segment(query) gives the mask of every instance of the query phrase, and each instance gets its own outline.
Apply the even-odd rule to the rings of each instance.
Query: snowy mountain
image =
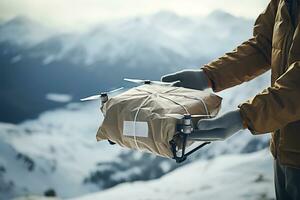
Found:
[[[53,34],[54,34],[54,31],[24,16],[18,16],[6,22],[2,22],[0,25],[0,42],[7,42],[11,43],[20,47],[27,47],[27,48],[35,45],[47,39]]]
[[[220,55],[226,51],[230,50],[229,45],[233,46],[237,44],[247,37],[250,37],[250,30],[252,25],[252,21],[235,17],[227,13],[220,11],[216,11],[205,18],[188,18],[179,16],[171,12],[162,11],[154,15],[134,18],[128,20],[124,20],[108,25],[101,25],[81,35],[77,38],[65,45],[64,50],[57,55],[57,57],[67,57],[68,53],[74,48],[78,49],[81,47],[86,54],[86,56],[83,61],[86,66],[98,61],[107,61],[110,63],[114,63],[119,60],[125,61],[127,66],[135,68],[144,67],[159,68],[163,66],[174,68],[176,64],[193,65],[199,65],[199,63]],[[221,30],[223,34],[219,34]]]
[[[104,191],[72,199],[73,200],[86,200],[105,199],[116,200],[121,199],[128,200],[132,199],[139,200],[163,200],[167,199],[182,200],[214,199],[235,200],[245,199],[254,200],[268,200],[275,199],[275,195],[273,182],[272,159],[268,150],[262,150],[254,153],[239,155],[231,155],[221,156],[211,160],[204,160],[196,161],[191,164],[182,167],[166,175],[159,179],[151,181],[142,181],[131,183],[125,183]]]
[[[37,117],[42,111],[64,106],[66,102],[50,102],[44,97],[49,93],[67,94],[73,97],[72,101],[76,101],[83,96],[124,85],[123,78],[127,77],[153,79],[158,79],[164,74],[188,67],[198,67],[221,55],[246,39],[250,37],[253,21],[233,16],[218,10],[206,17],[187,18],[170,12],[163,11],[156,14],[102,23],[84,32],[60,33],[47,29],[25,17],[18,17],[0,25],[0,72],[1,76],[0,83],[0,108],[4,114],[0,116],[0,121],[11,122],[19,122],[25,119]]]

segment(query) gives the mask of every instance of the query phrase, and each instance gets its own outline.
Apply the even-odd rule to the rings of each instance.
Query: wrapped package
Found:
[[[102,123],[98,130],[96,137],[98,141],[105,140],[109,140],[121,146],[148,152],[161,156],[171,158],[173,157],[170,144],[169,143],[176,133],[176,125],[179,120],[167,114],[197,114],[209,116],[215,116],[218,112],[221,106],[222,98],[212,93],[184,88],[158,85],[152,85],[146,84],[130,89],[125,92],[110,98],[101,108],[104,118]]]

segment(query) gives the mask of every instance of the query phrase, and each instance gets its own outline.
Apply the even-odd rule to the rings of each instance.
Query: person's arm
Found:
[[[278,4],[278,0],[272,0],[262,14],[260,14],[255,23],[253,33],[253,37],[239,46],[232,52],[228,53],[214,61],[206,65],[202,68],[208,77],[212,84],[212,89],[216,92],[226,89],[250,80],[270,69],[270,65],[272,45],[272,39],[274,22]]]
[[[246,102],[239,105],[241,115],[246,126],[253,134],[257,134],[269,132],[274,131],[281,128],[289,123],[300,120],[300,60],[290,65],[287,71],[281,76],[276,80],[274,86],[266,89],[252,99]]]
[[[219,140],[228,138],[236,132],[247,127],[253,134],[260,134],[274,131],[279,129],[292,122],[300,120],[300,61],[298,61],[293,63],[283,75],[276,80],[274,86],[263,90],[260,94],[256,95],[253,99],[239,105],[240,109],[226,113],[215,118],[209,119],[203,119],[198,122],[198,127],[199,131],[195,134],[191,135],[190,139],[195,140],[202,140],[206,141],[218,139]]]

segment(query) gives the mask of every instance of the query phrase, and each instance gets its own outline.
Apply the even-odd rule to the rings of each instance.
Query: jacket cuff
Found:
[[[244,121],[244,115],[242,114],[240,109],[239,108],[240,117],[241,115],[243,129],[248,129],[248,125],[246,121],[245,119]]]
[[[204,73],[207,79],[207,83],[209,88],[213,88],[213,84],[212,81],[207,74],[205,70],[203,70]]]
[[[207,66],[205,66],[201,68],[206,76],[208,80],[208,85],[214,92],[218,92],[218,89],[217,91],[215,82],[216,78],[215,79],[214,75]]]
[[[239,103],[238,108],[240,108],[240,113],[243,123],[244,130],[245,129],[247,129],[254,135],[260,134],[254,130],[253,125],[251,122],[252,121],[248,118],[250,117],[247,117],[247,109],[245,107],[244,103],[241,104],[240,105]]]

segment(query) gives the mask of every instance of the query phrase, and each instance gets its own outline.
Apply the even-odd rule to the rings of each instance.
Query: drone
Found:
[[[108,100],[108,95],[111,94],[118,92],[124,89],[124,87],[119,87],[121,88],[114,89],[110,91],[104,92],[100,92],[100,94],[99,95],[95,95],[87,97],[80,99],[82,101],[87,101],[96,100],[100,99],[102,104],[106,103]],[[169,83],[158,81],[147,80],[137,79],[124,78],[124,82],[125,81],[137,84],[144,84],[153,85],[168,86],[172,86],[173,83],[171,82]]]
[[[213,131],[207,134],[207,131],[199,130],[195,125],[195,121],[201,118],[211,118],[215,116],[203,115],[179,114],[173,113],[175,114],[165,114],[165,116],[176,119],[178,122],[176,126],[176,133],[173,138],[170,142],[171,148],[173,154],[173,158],[178,164],[186,160],[188,156],[212,142],[218,141],[222,141],[226,139],[232,135],[221,135],[217,134]],[[125,89],[124,87],[119,87],[121,88],[114,89],[110,91],[104,92],[100,92],[100,94],[87,97],[79,100],[83,101],[87,101],[96,100],[100,99],[102,106],[109,100],[108,95],[119,92]],[[173,86],[174,82],[169,83],[158,81],[125,78],[124,80],[130,82],[137,84],[159,85],[162,86]],[[195,142],[199,141],[203,142],[198,146],[191,150],[187,152],[187,144],[190,140],[190,142]],[[177,142],[178,138],[182,142],[179,146]],[[116,144],[109,140],[107,141],[112,145]]]
[[[150,80],[134,79],[124,78],[124,80],[130,82],[138,84],[143,84],[156,85],[171,86],[172,86],[173,83],[174,85],[174,82],[170,82],[154,81]]]
[[[102,104],[106,103],[108,100],[108,94],[112,94],[122,90],[125,88],[123,87],[121,87],[110,91],[104,92],[100,92],[100,94],[99,95],[95,95],[80,99],[82,101],[87,101],[96,100],[100,99]]]

